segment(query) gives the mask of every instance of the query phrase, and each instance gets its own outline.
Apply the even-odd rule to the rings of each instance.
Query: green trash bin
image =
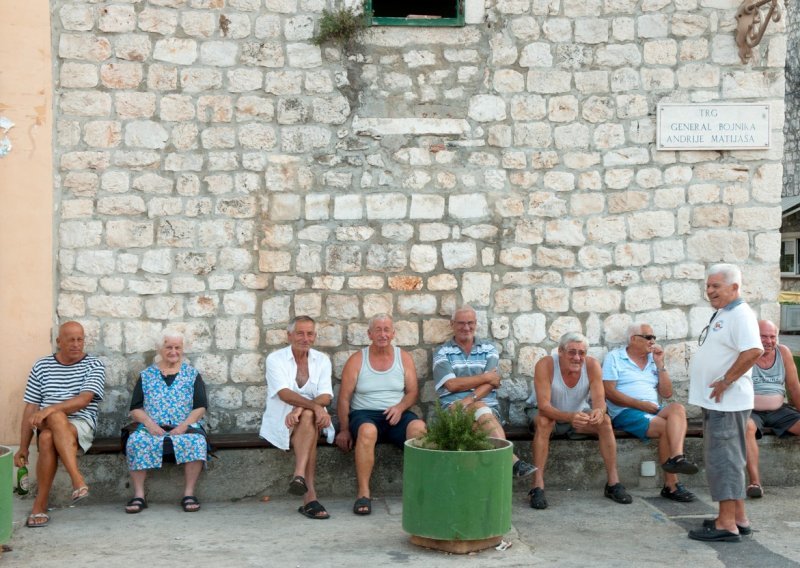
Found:
[[[11,538],[13,513],[12,508],[13,480],[13,453],[10,448],[4,446],[0,446],[0,544],[6,543]]]

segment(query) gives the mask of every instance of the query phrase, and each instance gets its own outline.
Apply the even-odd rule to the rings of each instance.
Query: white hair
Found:
[[[470,304],[464,304],[459,307],[455,309],[451,317],[451,322],[455,322],[456,315],[461,312],[470,312],[477,315],[476,311]]]
[[[578,332],[567,332],[560,337],[558,348],[561,351],[565,350],[568,344],[573,343],[579,343],[583,344],[586,349],[588,349],[588,341],[586,337],[582,334]]]
[[[392,316],[386,313],[379,313],[370,318],[368,325],[368,329],[372,329],[375,322],[382,320],[387,319],[393,323],[393,319]]]
[[[161,357],[159,351],[165,346],[167,339],[179,339],[185,348],[185,338],[183,333],[175,329],[165,328],[159,335],[156,341],[156,354],[154,358],[154,363],[157,363],[161,361]]]
[[[723,274],[724,282],[729,285],[732,284],[737,284],[741,289],[742,279],[741,270],[736,265],[725,263],[719,263],[711,266],[708,270],[708,276],[719,274]]]
[[[626,336],[627,344],[630,344],[631,338],[635,335],[642,334],[642,327],[648,324],[640,323],[632,323],[627,327],[626,332]]]

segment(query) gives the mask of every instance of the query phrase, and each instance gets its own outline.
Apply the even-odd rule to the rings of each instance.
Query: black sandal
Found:
[[[315,500],[299,507],[298,512],[303,515],[311,519],[320,520],[324,520],[330,518],[330,516],[322,504]]]
[[[181,505],[184,512],[195,512],[200,510],[200,504],[198,500],[195,496],[185,496],[181,501]]]
[[[295,476],[290,483],[288,488],[288,492],[293,495],[300,496],[304,495],[308,490],[305,480],[302,476]]]
[[[126,513],[131,514],[136,514],[149,507],[148,506],[144,498],[138,497],[134,497],[126,503],[125,509]]]
[[[353,513],[357,515],[370,515],[372,511],[371,510],[371,498],[367,497],[359,497],[355,502],[353,508]]]

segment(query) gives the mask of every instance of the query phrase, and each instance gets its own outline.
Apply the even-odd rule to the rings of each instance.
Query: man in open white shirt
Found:
[[[735,265],[718,263],[709,269],[706,284],[706,291],[710,304],[716,311],[699,337],[699,349],[692,357],[689,370],[689,403],[703,407],[703,430],[707,478],[712,500],[719,503],[718,518],[704,521],[702,528],[689,531],[689,537],[696,540],[720,542],[739,542],[742,534],[748,534],[752,531],[744,507],[745,489],[746,435],[747,422],[754,404],[754,393],[750,370],[763,351],[756,316],[747,304],[740,298],[741,272]]]
[[[278,448],[288,451],[291,444],[295,457],[295,467],[293,477],[289,485],[289,493],[303,496],[304,502],[298,511],[305,516],[315,519],[326,519],[330,516],[317,499],[314,485],[318,436],[320,429],[331,428],[331,419],[325,407],[332,401],[331,362],[327,355],[311,348],[316,338],[315,321],[307,316],[298,316],[292,320],[287,329],[287,334],[290,345],[267,356],[266,367],[267,399],[260,432],[260,436]]]

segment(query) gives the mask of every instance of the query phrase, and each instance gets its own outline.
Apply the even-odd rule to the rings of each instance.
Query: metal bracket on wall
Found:
[[[770,20],[777,22],[782,18],[781,9],[777,0],[744,0],[736,13],[737,23],[736,42],[739,49],[739,55],[743,64],[747,64],[752,56],[752,49],[759,44],[765,32]],[[761,8],[769,3],[766,18],[762,16]]]

